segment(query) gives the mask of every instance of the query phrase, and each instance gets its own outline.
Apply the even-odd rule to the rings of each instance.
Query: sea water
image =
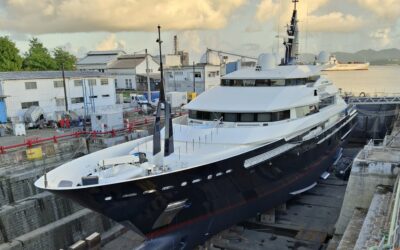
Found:
[[[334,85],[346,92],[351,92],[355,95],[358,95],[362,92],[367,93],[373,95],[375,94],[380,95],[389,95],[393,94],[400,95],[400,66],[370,66],[368,70],[344,71],[324,71],[322,75],[326,75],[329,79],[333,81]]]

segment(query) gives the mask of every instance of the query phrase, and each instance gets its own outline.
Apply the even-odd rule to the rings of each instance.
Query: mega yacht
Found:
[[[35,182],[37,187],[71,199],[120,223],[144,237],[142,249],[190,249],[204,242],[213,235],[239,222],[270,209],[315,186],[321,178],[327,178],[329,166],[339,157],[341,147],[355,126],[356,111],[346,104],[331,81],[320,75],[321,66],[298,64],[298,40],[296,0],[295,6],[284,44],[286,49],[285,57],[278,64],[275,55],[260,54],[256,67],[243,69],[224,76],[220,85],[202,94],[185,106],[188,115],[172,119],[170,115],[170,105],[166,102],[162,82],[153,135],[104,149],[73,160],[47,173]],[[165,128],[160,128],[160,103],[165,103]],[[160,51],[161,55],[161,42],[159,38]]]
[[[368,63],[370,62],[353,62],[341,63],[337,60],[335,56],[330,56],[328,64],[326,65],[327,67],[323,70],[326,71],[343,71],[362,70],[368,70],[370,64]]]

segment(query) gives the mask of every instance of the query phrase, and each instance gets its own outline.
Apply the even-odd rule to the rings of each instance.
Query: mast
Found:
[[[298,63],[299,47],[299,32],[298,28],[297,9],[297,2],[299,2],[299,0],[291,0],[294,4],[294,8],[290,24],[287,27],[287,31],[288,39],[283,43],[285,46],[285,57],[284,64],[287,65],[293,65]]]
[[[154,161],[156,165],[161,166],[163,165],[163,157],[161,153],[161,138],[160,134],[161,126],[160,122],[161,104],[164,104],[165,110],[165,128],[164,151],[164,156],[168,156],[174,152],[173,136],[173,132],[171,112],[171,108],[169,104],[165,98],[164,81],[163,76],[163,68],[162,55],[161,44],[162,42],[160,32],[161,27],[158,25],[158,37],[157,42],[159,45],[160,67],[160,73],[161,77],[160,82],[160,97],[159,101],[157,105],[156,116],[154,127],[153,142],[153,151]]]

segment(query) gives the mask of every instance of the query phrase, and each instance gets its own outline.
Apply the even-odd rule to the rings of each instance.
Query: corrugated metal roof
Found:
[[[109,50],[105,51],[90,51],[86,54],[89,55],[117,55],[126,54],[125,51],[121,50]]]
[[[145,55],[143,54],[139,54],[135,55],[123,55],[119,56],[117,60],[110,64],[108,68],[111,69],[132,69],[137,67],[135,66],[137,66],[145,60]]]
[[[113,54],[105,55],[99,54],[101,55],[89,55],[85,57],[77,62],[77,65],[85,65],[92,64],[105,65],[112,61],[113,60],[115,60],[118,56],[117,54]]]
[[[19,80],[40,79],[49,79],[62,78],[62,71],[17,71],[13,72],[0,72],[0,80]],[[68,78],[79,78],[100,77],[110,77],[107,74],[96,71],[65,71],[65,77]]]

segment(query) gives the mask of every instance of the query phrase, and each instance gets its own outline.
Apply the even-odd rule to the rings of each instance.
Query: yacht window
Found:
[[[208,180],[212,179],[212,175],[208,175],[207,178]]]
[[[186,186],[187,184],[187,182],[183,182],[182,181],[181,186]]]
[[[254,114],[252,113],[244,113],[240,114],[240,121],[243,122],[253,122],[254,120]]]
[[[105,201],[109,201],[112,200],[112,196],[107,196],[106,198],[105,196]]]
[[[253,113],[229,113],[211,112],[201,111],[189,110],[189,118],[194,119],[206,121],[212,121],[219,120],[222,116],[224,122],[271,122],[283,120],[290,119],[290,110],[285,110],[277,112]],[[309,113],[311,108],[307,106]]]
[[[243,80],[243,86],[255,86],[255,80]]]
[[[222,172],[218,172],[216,175],[217,177],[222,175],[223,173]]]
[[[258,113],[257,116],[257,122],[270,122],[271,120],[271,114],[269,113]]]
[[[272,86],[273,82],[269,79],[259,79],[255,80],[255,86]]]
[[[319,104],[319,108],[321,109],[331,105],[335,103],[335,96],[330,96],[326,98],[320,100]]]
[[[197,111],[195,110],[189,110],[189,118],[193,119],[197,119]]]
[[[291,86],[302,85],[306,84],[306,79],[304,78],[300,78],[302,79],[286,79],[285,81],[285,85],[287,86]]]
[[[228,169],[230,170],[226,170],[226,172],[227,174],[232,172],[232,169]]]
[[[237,122],[237,114],[235,113],[225,113],[223,117],[223,120],[227,122]]]
[[[282,111],[278,112],[278,116],[277,120],[281,120],[290,119],[290,110],[284,110],[286,111]]]
[[[211,114],[211,120],[218,120],[222,117],[222,113],[218,112],[214,112],[212,113]]]

